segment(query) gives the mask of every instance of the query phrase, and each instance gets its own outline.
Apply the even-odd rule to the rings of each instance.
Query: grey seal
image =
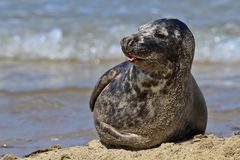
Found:
[[[191,73],[191,68],[194,55],[195,43],[193,35],[189,29],[184,23],[177,19],[159,19],[140,26],[137,33],[126,37],[121,40],[121,48],[128,60],[112,68],[102,75],[94,89],[90,99],[90,108],[94,115],[94,124],[101,140],[104,144],[117,147],[136,150],[141,149],[145,149],[157,146],[164,142],[173,142],[191,138],[197,134],[204,134],[207,122],[207,110],[205,100],[194,78]]]

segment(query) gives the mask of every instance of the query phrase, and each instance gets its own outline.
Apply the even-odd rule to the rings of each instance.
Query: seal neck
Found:
[[[131,77],[131,78],[136,79],[137,77],[137,76],[141,75],[142,80],[144,80],[144,78],[150,79],[148,78],[150,78],[158,80],[162,79],[166,79],[170,76],[166,74],[162,74],[159,72],[152,71],[154,72],[152,72],[146,71],[140,68],[135,66],[136,65],[132,65],[130,69],[131,75],[130,73]]]
[[[176,90],[172,92],[179,92],[180,90],[183,92],[184,92],[184,88],[186,88],[187,82],[189,78],[190,74],[190,71],[186,70],[185,66],[177,65],[173,71],[171,72],[173,73],[166,74],[162,74],[158,72],[151,72],[143,70],[142,69],[137,67],[134,65],[133,64],[130,68],[129,73],[129,80],[134,83],[132,84],[137,84],[138,86],[138,88],[147,89],[156,87],[158,91],[164,90],[168,90],[173,87],[174,88],[179,88]]]
[[[171,78],[164,77],[160,74],[156,72],[148,72],[141,69],[133,65],[130,67],[129,74],[129,82],[131,82],[131,84],[134,90],[138,93],[142,92],[151,91],[151,93],[156,93],[156,92],[160,93],[166,89],[171,83],[171,81],[170,83]]]

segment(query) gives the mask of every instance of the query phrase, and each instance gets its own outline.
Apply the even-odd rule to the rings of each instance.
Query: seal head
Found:
[[[126,37],[121,40],[121,46],[124,53],[127,57],[129,61],[138,67],[144,70],[149,71],[153,71],[166,72],[166,70],[173,70],[173,63],[179,62],[189,68],[188,70],[190,70],[193,59],[194,53],[194,49],[195,45],[194,42],[194,38],[191,32],[187,26],[182,22],[176,19],[162,19],[147,23],[139,27],[139,32]]]

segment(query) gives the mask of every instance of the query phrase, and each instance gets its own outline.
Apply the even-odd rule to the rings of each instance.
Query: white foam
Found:
[[[240,62],[240,38],[238,37],[217,37],[217,36],[212,39],[208,40],[206,40],[202,45],[197,47],[195,57],[195,61],[203,62],[207,61],[208,62],[214,62],[219,63],[217,62],[224,63],[235,63]]]
[[[16,58],[29,60],[43,58],[53,60],[61,60],[76,59],[82,61],[93,61],[97,63],[100,59],[110,60],[120,58],[124,59],[119,42],[121,38],[131,33],[134,33],[134,28],[138,28],[135,26],[126,26],[120,25],[118,26],[114,26],[106,33],[102,31],[102,33],[98,35],[99,31],[88,33],[72,31],[68,31],[68,35],[61,28],[53,28],[46,31],[36,32],[28,32],[24,34],[6,34],[0,33],[0,57]],[[236,63],[240,62],[240,38],[235,36],[213,34],[202,34],[202,32],[195,32],[196,42],[196,50],[194,61],[201,62],[207,62]]]

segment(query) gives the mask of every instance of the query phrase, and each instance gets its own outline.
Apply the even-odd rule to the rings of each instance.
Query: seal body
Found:
[[[144,149],[153,147],[165,142],[187,139],[197,134],[204,134],[207,121],[207,112],[205,100],[200,90],[191,73],[191,66],[194,54],[194,39],[192,33],[184,23],[176,19],[160,19],[146,24],[140,27],[138,33],[129,36],[122,39],[121,44],[122,49],[128,60],[116,66],[109,70],[101,77],[92,94],[90,101],[90,107],[94,114],[94,121],[96,129],[102,142],[108,145],[130,149]]]

